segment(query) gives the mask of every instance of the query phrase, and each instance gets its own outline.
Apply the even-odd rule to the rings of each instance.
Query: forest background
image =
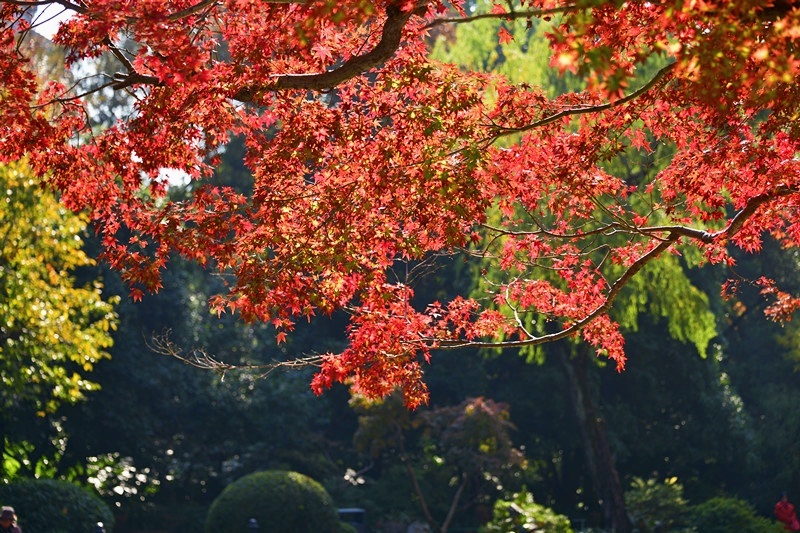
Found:
[[[767,517],[782,490],[800,494],[800,413],[798,327],[766,321],[759,287],[744,288],[735,300],[721,299],[718,285],[730,274],[722,266],[697,268],[688,261],[667,262],[642,276],[636,291],[618,306],[629,358],[623,374],[575,342],[564,341],[522,350],[465,349],[438,353],[425,371],[430,403],[410,413],[395,396],[373,405],[339,384],[318,398],[308,389],[313,367],[269,372],[202,371],[162,352],[167,347],[201,351],[230,365],[265,364],[297,354],[336,352],[344,347],[345,316],[316,317],[279,345],[271,328],[209,313],[207,302],[222,290],[219,275],[176,258],[164,275],[163,289],[134,303],[118,273],[94,262],[100,246],[84,219],[73,217],[27,179],[24,166],[6,166],[0,174],[8,192],[3,214],[3,268],[20,273],[16,286],[4,277],[5,300],[0,305],[6,323],[37,313],[47,288],[14,292],[35,277],[60,290],[79,286],[84,292],[57,298],[74,311],[49,307],[50,312],[85,315],[90,333],[71,355],[46,335],[3,351],[2,476],[4,483],[27,476],[61,478],[95,488],[117,512],[117,531],[199,529],[208,506],[228,483],[252,471],[279,468],[296,470],[324,483],[340,507],[365,507],[373,525],[447,516],[462,481],[451,530],[472,530],[489,519],[493,502],[527,489],[537,501],[581,524],[599,527],[610,523],[606,477],[615,469],[624,490],[645,482],[681,484],[686,500],[697,504],[719,495],[742,498]],[[549,65],[544,22],[490,20],[431,32],[431,57],[473,69],[501,72],[512,80],[543,86],[552,95],[581,87],[581,79],[556,72]],[[497,449],[497,462],[476,473],[465,466],[475,457],[452,453],[460,444],[442,436],[459,414],[479,408],[499,422],[497,433],[510,441]],[[453,296],[478,290],[487,277],[481,262],[441,261],[426,264],[416,296],[422,301],[450,301]],[[797,291],[797,255],[768,240],[758,256],[737,252],[737,274],[744,279],[770,278]],[[246,195],[252,190],[252,177],[243,163],[243,143],[236,140],[226,146],[209,184],[231,186]],[[643,159],[616,159],[630,174],[655,172],[670,155],[655,151]],[[128,103],[118,94],[100,94],[95,103],[98,122],[111,120]],[[50,253],[63,260],[64,280],[35,270]],[[64,358],[63,370],[46,365],[53,352]],[[190,193],[190,184],[172,187],[172,199]],[[69,368],[82,367],[87,382],[76,383]],[[27,360],[32,352],[43,360],[35,374]],[[41,237],[53,228],[65,231],[51,242]],[[501,45],[495,37],[501,28],[514,38]],[[645,80],[661,65],[653,64],[640,73]],[[636,300],[639,293],[650,293],[646,306]],[[482,3],[471,8],[486,12],[492,7]]]

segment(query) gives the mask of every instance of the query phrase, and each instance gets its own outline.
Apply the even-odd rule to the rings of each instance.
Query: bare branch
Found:
[[[270,363],[254,363],[232,364],[223,362],[208,354],[204,350],[194,349],[187,354],[169,338],[170,332],[166,332],[150,340],[147,344],[150,349],[158,354],[175,358],[191,366],[206,370],[211,370],[223,377],[228,371],[248,371],[257,373],[257,378],[265,378],[272,372],[278,369],[290,369],[314,366],[319,366],[323,361],[323,355],[316,355],[301,357],[285,361],[274,361]]]
[[[539,229],[529,231],[509,230],[486,224],[481,224],[482,227],[496,234],[510,236],[544,235],[556,239],[575,240],[597,235],[607,235],[619,231],[627,231],[634,232],[637,230],[631,226],[625,225],[619,222],[610,222],[592,230],[569,233],[556,233],[546,229],[540,224],[535,224]]]
[[[82,93],[71,96],[62,96],[67,94],[79,84],[77,82],[60,96],[59,96],[41,104],[31,106],[31,109],[35,109],[44,108],[55,103],[64,104],[81,99],[92,94],[99,92],[109,87],[114,88],[116,87],[116,82],[110,81]]]
[[[429,523],[435,524],[436,522],[429,510],[417,477],[407,457],[402,453],[400,458],[403,463],[410,478],[423,514]]]
[[[462,474],[462,478],[457,490],[451,502],[451,504],[446,517],[441,527],[441,531],[447,531],[452,523],[454,517],[464,490],[467,484],[468,479],[466,475]]]

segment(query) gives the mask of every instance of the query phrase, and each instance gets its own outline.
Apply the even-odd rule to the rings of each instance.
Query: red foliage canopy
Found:
[[[351,313],[348,348],[325,356],[312,386],[318,391],[345,379],[367,395],[383,395],[399,385],[411,407],[427,399],[420,364],[434,348],[470,344],[515,347],[579,334],[623,367],[623,339],[607,312],[623,286],[648,262],[679,245],[699,247],[709,262],[730,261],[729,245],[757,252],[766,233],[790,247],[800,246],[800,119],[800,10],[795,0],[649,0],[525,0],[512,12],[494,8],[489,17],[554,17],[551,38],[554,65],[587,76],[588,90],[549,99],[538,89],[428,61],[424,39],[432,27],[475,18],[446,12],[442,0],[8,0],[0,2],[0,161],[27,157],[35,171],[58,190],[68,207],[88,210],[102,235],[106,260],[125,275],[135,291],[159,289],[159,273],[174,252],[234,275],[228,292],[211,302],[212,308],[275,324],[280,340],[296,318],[345,309]],[[27,9],[51,3],[75,13],[53,38],[70,65],[108,51],[116,57],[119,70],[107,73],[107,88],[129,92],[135,101],[128,118],[101,130],[88,127],[86,98],[54,79],[42,79],[25,46]],[[410,304],[414,289],[391,274],[396,261],[416,261],[462,249],[494,262],[502,278],[489,302],[464,297],[418,310]],[[165,169],[178,169],[197,179],[210,173],[220,149],[236,134],[247,138],[246,162],[255,177],[254,193],[247,197],[224,188],[197,187],[189,201],[167,201]],[[606,163],[623,150],[649,151],[661,143],[675,148],[670,164],[646,181],[611,174]],[[765,291],[778,297],[768,313],[785,318],[799,302],[765,280]],[[665,66],[641,87],[631,87],[636,67],[657,56]],[[524,328],[526,313],[545,317],[558,328],[544,335]],[[513,134],[520,140],[506,148],[496,142]],[[138,43],[133,51],[121,47],[122,35]]]

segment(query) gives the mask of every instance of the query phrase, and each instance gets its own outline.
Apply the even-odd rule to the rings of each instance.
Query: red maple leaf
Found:
[[[505,29],[506,28],[501,27],[498,32],[499,44],[507,44],[511,42],[514,38],[512,34]]]

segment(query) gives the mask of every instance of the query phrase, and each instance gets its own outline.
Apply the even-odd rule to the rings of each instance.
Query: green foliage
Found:
[[[679,341],[693,344],[702,358],[706,356],[709,343],[717,334],[716,319],[709,307],[708,296],[692,284],[678,258],[672,255],[666,255],[647,265],[640,274],[631,281],[624,291],[625,297],[617,300],[613,315],[626,329],[637,331],[639,317],[645,314],[655,320],[661,317],[666,318],[670,336]]]
[[[114,524],[114,517],[110,510],[98,496],[81,487],[64,481],[49,479],[21,479],[10,484],[0,485],[0,503],[13,506],[17,512],[19,523],[25,533],[90,533],[98,522],[102,522],[107,533],[112,533]]]
[[[511,500],[500,500],[495,503],[492,520],[481,530],[487,533],[495,532],[500,533],[535,531],[545,533],[571,533],[572,530],[569,519],[565,516],[557,514],[551,509],[534,502],[533,496],[528,491],[524,490],[514,495]]]
[[[659,530],[676,531],[683,524],[688,508],[687,503],[683,496],[683,487],[678,481],[676,477],[668,478],[662,483],[652,478],[645,481],[641,478],[635,477],[631,483],[631,487],[625,494],[625,501],[627,509],[634,525],[642,532]]]
[[[77,274],[94,262],[82,249],[87,222],[86,216],[77,216],[67,209],[34,178],[23,161],[0,166],[0,334],[0,478],[8,480],[18,476],[54,477],[52,466],[60,460],[65,442],[60,418],[51,417],[60,406],[73,404],[85,398],[85,392],[98,389],[98,384],[88,379],[98,362],[109,356],[106,350],[112,343],[111,330],[116,328],[117,318],[113,308],[114,298],[103,301],[101,283],[96,279],[83,283],[77,282]]]
[[[743,500],[726,497],[716,497],[692,508],[689,514],[689,523],[698,531],[704,533],[729,533],[733,531],[740,533],[778,533],[785,530],[771,519],[758,516],[750,504]]]
[[[456,64],[465,69],[504,74],[513,83],[524,82],[535,85],[544,85],[552,72],[548,64],[550,51],[544,33],[549,26],[538,19],[531,19],[529,29],[525,20],[507,21],[496,19],[483,19],[467,24],[456,25],[454,40],[447,32],[439,35],[431,53],[432,59]],[[496,37],[501,28],[514,35],[514,40],[501,46]],[[492,1],[480,0],[476,9],[483,14],[492,8]]]
[[[96,281],[81,287],[75,284],[75,271],[94,262],[82,251],[82,235],[86,228],[86,219],[75,215],[63,206],[31,176],[25,164],[18,162],[0,167],[0,190],[3,196],[0,202],[0,377],[0,408],[6,417],[9,409],[27,409],[41,416],[53,412],[61,403],[74,403],[83,398],[83,393],[97,387],[84,376],[102,359],[108,357],[105,349],[112,345],[110,331],[116,327],[116,318],[111,304],[101,299],[101,283]]]
[[[206,520],[206,533],[237,533],[243,531],[250,519],[254,517],[265,531],[289,531],[299,533],[315,533],[323,531],[337,531],[340,527],[337,511],[330,496],[320,484],[312,479],[296,472],[280,471],[265,471],[248,475],[229,485],[212,504]]]

